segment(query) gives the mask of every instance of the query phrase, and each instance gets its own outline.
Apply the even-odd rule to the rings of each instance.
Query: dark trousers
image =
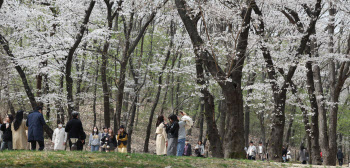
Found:
[[[12,141],[3,141],[1,144],[1,151],[6,150],[4,149],[12,150]]]
[[[342,166],[343,164],[343,159],[339,159],[338,158],[339,166]]]
[[[82,151],[83,149],[83,144],[80,139],[79,142],[78,140],[76,146],[77,144],[77,150]],[[72,143],[69,139],[69,145],[71,151]]]
[[[255,160],[255,157],[253,156],[248,156],[248,160]]]
[[[39,151],[42,151],[44,148],[44,141],[32,141],[30,142],[31,144],[31,150],[36,150],[36,142],[38,142],[39,146]]]

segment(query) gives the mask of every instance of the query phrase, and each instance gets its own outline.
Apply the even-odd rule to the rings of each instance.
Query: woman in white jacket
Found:
[[[163,115],[159,115],[157,120],[156,127],[156,135],[157,133],[156,142],[156,154],[159,155],[166,155],[167,153],[167,149],[166,145],[167,141],[167,137],[166,128],[164,122],[164,117]]]
[[[67,139],[67,133],[65,132],[65,128],[61,127],[63,126],[62,123],[59,123],[58,126],[59,127],[55,129],[53,134],[52,141],[54,144],[54,150],[65,150],[66,143]]]

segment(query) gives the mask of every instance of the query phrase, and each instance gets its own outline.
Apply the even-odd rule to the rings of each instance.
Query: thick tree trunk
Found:
[[[318,112],[318,107],[315,92],[315,87],[312,66],[312,62],[308,62],[306,63],[307,73],[307,89],[309,97],[311,108],[311,114],[312,112],[311,119],[311,133],[309,134],[311,139],[311,145],[312,143],[311,150],[311,163],[315,165],[320,165],[322,164],[320,155],[321,149],[320,151],[319,138],[319,126],[318,119],[319,121]],[[317,53],[316,49],[317,45],[316,40],[315,38],[312,38],[310,43],[311,55],[316,55]]]
[[[248,147],[249,145],[248,141],[249,143],[250,122],[250,109],[249,104],[252,102],[248,100],[247,101],[245,106],[245,110],[244,115],[245,113],[244,122],[244,130],[245,146]],[[247,83],[247,87],[253,85],[255,81],[256,75],[254,72],[249,74]],[[250,89],[248,90],[247,91],[247,97],[248,97],[252,94],[253,90],[254,89]]]
[[[286,146],[289,146],[290,143],[291,133],[292,128],[293,124],[296,111],[296,107],[294,106],[292,106],[291,112],[287,128],[286,136],[285,138]]]
[[[199,123],[198,121],[199,125],[199,132],[198,141],[202,141],[203,139],[204,123],[204,109],[205,111],[204,107],[205,109],[204,104],[204,98],[200,98],[200,108]]]
[[[205,109],[205,114],[207,125],[207,132],[208,130],[207,136],[210,143],[210,145],[209,149],[212,153],[212,155],[213,157],[222,158],[224,157],[222,141],[221,141],[220,137],[215,120],[215,109],[214,98],[209,92],[206,88],[201,91],[204,95]]]
[[[210,73],[219,84],[224,93],[225,100],[227,104],[227,116],[231,116],[227,119],[226,126],[226,134],[224,140],[225,158],[245,158],[244,145],[244,125],[243,102],[241,87],[242,71],[244,64],[246,49],[248,42],[249,29],[251,11],[251,7],[242,9],[243,17],[242,31],[239,35],[237,48],[236,51],[237,55],[235,56],[238,58],[232,61],[227,75],[217,64],[216,61],[204,46],[204,42],[198,33],[197,26],[198,20],[200,19],[201,13],[192,19],[187,13],[186,2],[185,0],[175,0],[178,12],[191,39],[197,59],[197,61],[202,58],[203,63]],[[232,79],[232,82],[223,82],[228,78]]]
[[[316,101],[317,101],[319,120],[318,118],[319,130],[319,141],[322,153],[323,153],[323,161],[325,165],[330,165],[328,164],[332,162],[328,159],[332,156],[329,156],[328,138],[327,119],[326,112],[327,114],[325,107],[323,93],[322,81],[320,73],[320,69],[318,65],[314,65],[313,68],[313,73],[315,88]]]
[[[219,133],[221,141],[223,142],[223,140],[225,136],[226,117],[227,109],[226,102],[223,100],[220,101],[221,106],[220,107],[222,108],[218,109],[221,111],[220,119],[219,128]]]
[[[339,96],[336,90],[337,79],[336,79],[335,58],[334,60],[332,55],[329,61],[328,67],[329,69],[329,81],[330,96],[330,100],[329,100],[331,104],[329,107],[330,111],[329,112],[329,128],[328,133],[329,139],[329,151],[328,149],[329,157],[325,164],[328,165],[336,165],[337,142],[337,124],[338,102],[338,98]],[[332,1],[329,2],[330,7],[329,12],[329,18],[330,16],[328,27],[329,41],[328,46],[329,50],[329,54],[333,54],[334,52],[334,43],[333,39],[335,26],[335,19],[336,11],[335,6],[334,6]]]

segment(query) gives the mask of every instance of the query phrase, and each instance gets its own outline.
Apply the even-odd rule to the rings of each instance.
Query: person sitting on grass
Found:
[[[99,151],[100,143],[100,142],[102,138],[102,134],[100,133],[99,132],[97,127],[95,127],[97,126],[93,127],[92,133],[90,135],[89,140],[89,144],[88,144],[91,148],[91,152],[94,152]]]
[[[123,153],[127,153],[127,145],[128,135],[125,130],[125,127],[122,125],[121,124],[119,131],[118,129],[118,134],[117,138],[118,142],[118,152]]]
[[[55,151],[60,150],[65,150],[67,138],[67,133],[65,132],[65,128],[63,128],[63,125],[61,121],[59,121],[58,124],[58,128],[55,129],[53,134],[52,141],[54,145],[54,149]]]
[[[192,156],[192,154],[191,143],[190,145],[188,140],[185,141],[184,154],[182,155],[187,156]]]

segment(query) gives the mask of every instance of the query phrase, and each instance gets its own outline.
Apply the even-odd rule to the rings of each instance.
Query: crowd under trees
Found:
[[[133,130],[144,117],[148,121],[141,128],[146,133],[143,152],[149,152],[149,140],[155,125],[155,117],[159,114],[178,114],[178,110],[183,110],[193,117],[200,129],[200,140],[206,138],[210,143],[209,149],[213,157],[226,158],[245,158],[244,146],[248,146],[249,138],[256,137],[267,147],[270,160],[281,161],[282,146],[298,147],[303,143],[308,149],[312,164],[335,165],[338,147],[350,151],[343,143],[350,138],[349,126],[350,116],[349,104],[350,50],[350,2],[345,0],[295,0],[291,1],[267,0],[124,0],[0,0],[0,111],[2,116],[6,113],[14,114],[17,109],[29,111],[39,104],[43,106],[46,121],[45,132],[51,137],[53,129],[58,122],[68,122],[73,111],[78,111],[95,126],[113,127],[115,131],[121,125],[126,125],[129,136],[127,152],[131,152]],[[321,163],[320,151],[324,155]]]

